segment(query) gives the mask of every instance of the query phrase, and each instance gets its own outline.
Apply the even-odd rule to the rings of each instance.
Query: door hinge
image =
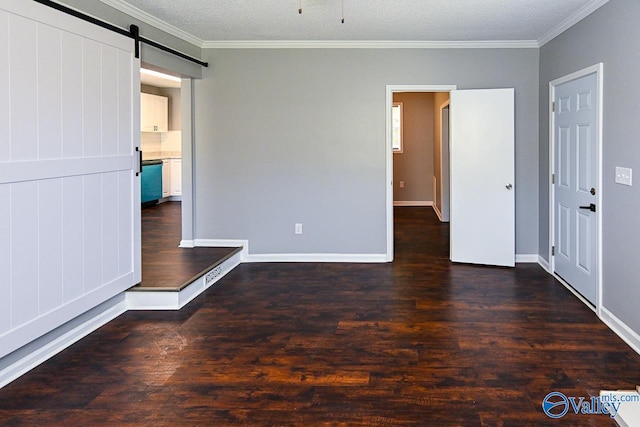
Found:
[[[551,178],[552,184],[555,184],[555,174],[552,174]]]
[[[555,112],[556,110],[556,104],[555,102],[556,101],[552,102],[552,112]]]
[[[555,246],[552,246],[551,251],[551,255],[554,256],[555,256]]]

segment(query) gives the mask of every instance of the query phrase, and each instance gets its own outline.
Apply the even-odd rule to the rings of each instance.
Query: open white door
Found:
[[[139,145],[139,60],[134,57],[132,40],[31,1],[12,1],[0,0],[0,164],[0,358],[140,282],[140,187],[136,149]]]
[[[451,260],[455,262],[503,266],[515,266],[515,244],[514,131],[515,127],[514,104],[514,88],[504,89],[474,90],[453,90],[450,95],[450,171],[451,179],[450,220],[450,232]]]

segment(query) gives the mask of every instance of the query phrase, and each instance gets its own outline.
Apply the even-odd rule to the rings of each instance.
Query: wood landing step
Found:
[[[214,284],[241,263],[243,247],[232,248],[229,253],[204,269],[200,272],[182,284],[174,286],[157,286],[138,284],[125,292],[129,310],[178,310]]]

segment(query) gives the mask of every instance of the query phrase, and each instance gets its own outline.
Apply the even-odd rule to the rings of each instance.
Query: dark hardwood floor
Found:
[[[392,264],[242,264],[179,312],[127,312],[0,391],[0,425],[234,425],[263,426],[355,425],[378,426],[615,425],[607,415],[568,415],[553,421],[542,412],[541,401],[552,390],[576,397],[597,395],[601,389],[631,389],[640,383],[640,357],[596,318],[593,313],[537,265],[522,264],[513,269],[450,264],[448,260],[448,228],[427,208],[396,208],[396,261]]]
[[[181,226],[181,202],[167,202],[142,209],[142,281],[131,290],[180,290],[235,252],[239,248],[213,247],[179,248],[182,233]]]

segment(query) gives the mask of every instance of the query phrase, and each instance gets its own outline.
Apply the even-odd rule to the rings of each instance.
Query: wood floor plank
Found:
[[[611,426],[616,424],[607,416],[568,414],[560,420],[552,420],[542,412],[541,401],[552,390],[571,396],[594,396],[602,389],[633,389],[640,381],[640,356],[598,320],[596,315],[537,265],[520,264],[513,269],[455,265],[448,261],[448,226],[439,222],[429,208],[396,208],[396,261],[392,264],[242,264],[179,312],[128,312],[0,390],[0,425],[119,425],[314,426],[538,426],[542,425]]]

